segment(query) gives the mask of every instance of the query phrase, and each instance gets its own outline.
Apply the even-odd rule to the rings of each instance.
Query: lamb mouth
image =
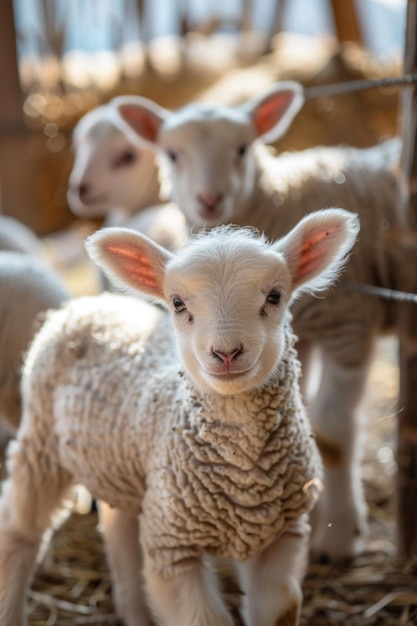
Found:
[[[204,221],[206,223],[214,224],[218,224],[224,213],[223,208],[218,208],[220,209],[208,210],[202,210],[198,211],[198,215],[200,219]]]
[[[228,381],[236,380],[236,379],[244,377],[247,374],[247,370],[246,370],[242,372],[232,372],[214,373],[210,373],[211,376],[217,380]]]
[[[88,207],[98,205],[102,205],[107,203],[108,201],[108,195],[106,194],[99,194],[101,195],[92,196],[86,199],[82,200],[79,200],[83,203],[82,204]]]

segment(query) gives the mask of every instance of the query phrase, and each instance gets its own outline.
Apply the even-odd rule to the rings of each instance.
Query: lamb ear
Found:
[[[169,114],[169,111],[161,107],[151,100],[137,96],[123,96],[114,98],[110,101],[110,105],[114,108],[117,114],[124,124],[132,131],[143,140],[154,147],[157,143],[159,129]]]
[[[162,301],[166,300],[164,295],[163,284],[165,266],[173,255],[144,235],[127,228],[104,228],[90,236],[85,243],[88,254],[106,274],[109,278],[122,287],[129,287]]]
[[[288,265],[292,278],[293,294],[299,294],[304,291],[318,291],[327,287],[336,279],[347,260],[347,256],[355,243],[359,230],[359,220],[356,214],[340,209],[328,209],[312,213],[302,219],[296,227],[284,238],[275,243],[273,247],[283,255]]]
[[[261,138],[266,142],[271,142],[275,141],[285,133],[294,118],[304,103],[303,86],[295,81],[287,81],[279,83],[259,98],[253,99],[239,107],[251,117],[257,137]]]

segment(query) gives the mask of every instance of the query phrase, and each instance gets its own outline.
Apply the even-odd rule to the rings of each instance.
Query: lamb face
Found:
[[[234,111],[223,108],[192,104],[179,111],[178,116],[174,113],[160,129],[158,141],[169,172],[172,188],[172,196],[184,212],[189,222],[200,226],[231,222],[237,206],[253,186],[254,163],[250,147],[255,138],[255,134],[245,114],[238,110]]]
[[[165,295],[170,304],[179,352],[184,366],[200,389],[225,394],[234,394],[255,389],[267,383],[279,364],[284,344],[284,322],[292,286],[290,273],[281,254],[255,239],[224,240],[220,236],[217,240],[208,239],[200,243],[200,255],[194,256],[192,247],[188,248],[185,254],[173,259],[167,266],[164,284]]]
[[[332,281],[356,238],[358,223],[355,216],[342,210],[332,209],[314,213],[307,217],[283,239],[269,244],[264,237],[256,237],[253,230],[222,227],[198,235],[182,250],[173,255],[144,237],[126,229],[105,229],[90,238],[87,245],[90,255],[115,281],[163,301],[170,309],[180,357],[187,372],[200,389],[228,395],[254,390],[268,383],[276,370],[282,356],[284,325],[290,300],[303,291],[322,289]]]
[[[158,168],[155,162],[155,155],[148,149],[133,142],[118,127],[108,106],[102,106],[86,114],[77,124],[73,133],[74,162],[70,177],[67,198],[71,210],[80,217],[89,218],[104,216],[110,211],[121,207],[129,214],[141,208],[158,202]]]
[[[301,86],[293,82],[283,82],[259,98],[235,108],[225,106],[194,103],[174,112],[168,112],[145,98],[120,97],[111,102],[132,136],[138,136],[160,150],[165,157],[171,176],[173,199],[184,212],[190,222],[198,226],[213,226],[217,224],[230,222],[254,190],[255,162],[253,146],[256,139],[261,138],[265,141],[276,140],[282,135],[301,106],[303,101]]]

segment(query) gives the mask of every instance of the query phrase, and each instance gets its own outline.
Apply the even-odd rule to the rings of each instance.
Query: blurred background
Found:
[[[400,74],[404,41],[406,0],[265,0],[258,2],[247,0],[14,0],[2,0],[0,8],[0,73],[2,85],[0,107],[0,206],[3,213],[18,218],[42,236],[66,228],[74,221],[65,199],[68,176],[71,166],[71,130],[78,119],[87,111],[117,94],[136,93],[152,98],[167,108],[175,108],[193,99],[210,98],[236,103],[256,94],[279,78],[294,78],[306,84],[317,84],[357,78]],[[398,89],[372,91],[316,100],[305,106],[292,130],[279,145],[279,149],[297,149],[319,144],[349,143],[361,146],[370,145],[396,133]]]

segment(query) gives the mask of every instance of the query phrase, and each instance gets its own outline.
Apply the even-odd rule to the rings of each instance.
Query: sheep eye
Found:
[[[178,297],[174,297],[172,302],[176,312],[179,313],[183,312],[185,309],[186,311],[186,307],[182,299]]]
[[[177,162],[178,158],[178,154],[172,150],[168,150],[167,153],[167,154],[169,158],[173,163]]]
[[[239,157],[243,157],[245,154],[247,150],[247,146],[246,145],[243,145],[239,146],[237,151],[239,156]]]
[[[135,162],[137,157],[136,153],[132,150],[129,149],[120,154],[114,161],[113,165],[115,168],[119,168],[125,166],[130,165]]]
[[[268,295],[266,299],[266,301],[270,304],[275,305],[279,304],[281,296],[280,292],[276,289],[272,289]]]

